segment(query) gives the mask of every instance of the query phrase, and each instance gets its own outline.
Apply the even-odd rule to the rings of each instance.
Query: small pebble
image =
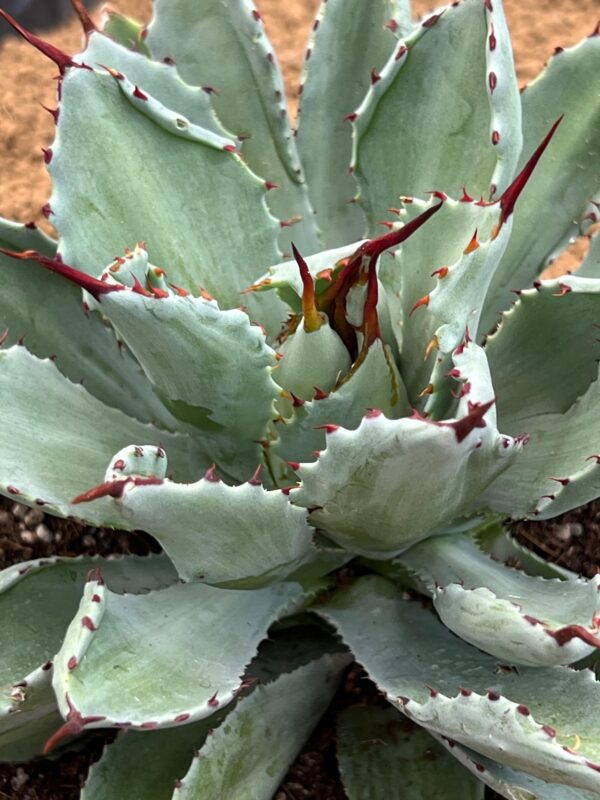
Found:
[[[18,767],[15,774],[11,780],[11,786],[14,791],[18,791],[20,789],[26,784],[29,779],[29,776],[22,767]]]
[[[35,534],[31,531],[27,530],[23,530],[20,535],[20,539],[24,544],[31,545],[36,542],[36,538]]]
[[[62,541],[62,534],[59,532],[57,532],[54,536],[54,542],[58,544]]]
[[[35,534],[38,539],[43,542],[47,544],[51,543],[53,538],[51,532],[46,525],[42,523],[37,525],[35,529]]]
[[[18,519],[24,519],[29,510],[28,507],[23,505],[19,503],[14,503],[12,507],[12,515]]]
[[[28,527],[33,527],[43,522],[44,516],[43,512],[39,509],[30,509],[25,516],[24,519],[25,522]]]
[[[87,534],[83,536],[82,542],[85,547],[91,548],[96,546],[96,542],[93,536],[89,534]]]
[[[567,543],[569,542],[572,536],[571,527],[569,524],[563,524],[554,526],[554,534],[557,540]]]
[[[11,523],[12,517],[11,513],[5,510],[1,509],[0,510],[0,525],[3,525]]]

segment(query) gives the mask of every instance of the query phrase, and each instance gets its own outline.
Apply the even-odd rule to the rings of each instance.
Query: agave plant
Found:
[[[0,759],[16,762],[76,745],[90,729],[121,729],[87,779],[82,798],[269,799],[331,699],[353,657],[389,702],[346,709],[338,719],[338,760],[349,798],[401,797],[481,798],[486,784],[508,799],[579,800],[600,794],[600,689],[589,665],[600,645],[600,577],[585,581],[522,550],[505,534],[503,519],[552,517],[600,495],[599,357],[600,249],[596,236],[578,275],[540,281],[540,272],[568,243],[596,221],[600,163],[600,35],[559,53],[520,97],[501,0],[463,0],[414,23],[406,0],[323,0],[307,51],[297,132],[291,129],[278,63],[251,0],[156,0],[148,28],[111,11],[99,30],[77,1],[86,39],[83,51],[71,57],[0,14],[60,68],[56,140],[44,153],[54,188],[46,212],[59,234],[57,243],[30,224],[0,223],[1,416],[0,490],[7,498],[92,524],[150,533],[163,551],[147,558],[55,558],[15,565],[0,574],[2,625]]]

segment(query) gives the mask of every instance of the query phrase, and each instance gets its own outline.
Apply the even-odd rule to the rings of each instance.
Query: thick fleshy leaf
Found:
[[[420,603],[403,599],[403,592],[380,577],[366,577],[338,593],[317,611],[335,626],[343,639],[389,701],[419,724],[514,769],[528,772],[541,779],[593,791],[600,792],[600,733],[596,710],[600,695],[600,688],[590,670],[575,671],[564,667],[520,668],[518,672],[463,642],[452,634]]]
[[[309,462],[316,459],[316,452],[326,448],[326,425],[335,424],[350,430],[357,428],[369,408],[380,408],[389,418],[398,418],[410,412],[405,390],[390,353],[380,341],[376,341],[370,348],[364,361],[352,375],[327,396],[294,406],[292,416],[278,421],[274,429],[279,435],[279,440],[270,448],[286,461],[299,462]]]
[[[477,778],[507,800],[595,800],[598,796],[596,792],[590,792],[559,784],[550,784],[524,772],[520,772],[509,768],[441,736],[434,734],[435,738],[448,749],[450,753]]]
[[[179,585],[141,596],[116,595],[95,579],[86,584],[81,603],[55,660],[54,689],[66,723],[49,745],[54,744],[74,728],[107,727],[124,724],[137,729],[172,727],[207,717],[233,700],[240,689],[240,677],[272,623],[293,608],[305,592],[298,583],[284,583],[251,591],[219,589],[200,583]]]
[[[393,20],[398,27],[410,24],[410,13],[406,19],[394,0],[374,0],[366,4],[360,0],[327,0],[321,4],[309,43],[303,75],[298,122],[297,145],[305,167],[305,173],[313,206],[321,229],[324,248],[339,247],[364,235],[366,224],[362,211],[352,200],[357,190],[356,180],[348,172],[352,151],[352,131],[348,118],[360,104],[371,82],[371,70],[380,71],[397,43],[385,23]]]
[[[80,800],[114,800],[120,798],[151,800],[171,800],[176,782],[186,774],[195,752],[201,747],[214,724],[214,719],[205,719],[194,723],[164,730],[150,731],[125,731],[119,734],[117,740],[106,748],[101,759],[92,766],[80,796]]]
[[[39,668],[16,686],[0,688],[1,701],[3,705],[10,704],[0,712],[0,762],[24,762],[41,755],[48,737],[60,726],[62,720],[56,702],[52,686],[52,667],[51,662],[46,669]]]
[[[109,560],[97,558],[63,559],[55,558],[19,564],[0,572],[0,614],[3,646],[0,658],[0,761],[23,761],[41,753],[45,742],[61,722],[52,687],[52,659],[59,649],[68,626],[78,607],[85,578],[89,570],[100,569],[113,591],[139,593],[166,586],[177,581],[177,574],[166,556],[130,557]]]
[[[207,740],[185,777],[179,783],[173,795],[173,800],[216,800],[247,797],[257,800],[270,800],[291,764],[329,704],[337,687],[346,660],[344,656],[325,656],[278,678],[264,686],[259,686],[247,697],[242,700]]]
[[[279,227],[267,211],[265,183],[250,172],[236,153],[227,150],[233,143],[171,111],[143,89],[129,82],[122,72],[112,74],[83,69],[71,69],[63,80],[57,135],[49,168],[53,179],[52,220],[61,234],[60,250],[65,262],[96,276],[119,254],[138,241],[146,240],[152,262],[168,269],[172,280],[196,292],[200,283],[225,306],[239,306],[239,292],[271,264],[279,261],[275,240]],[[182,89],[175,71],[162,75],[162,91],[166,91],[166,78],[171,73],[174,93]],[[272,309],[271,319],[263,313],[261,321],[278,329],[280,314]],[[80,120],[85,117],[96,120],[91,130],[83,131]],[[252,311],[261,312],[257,300],[247,298]],[[91,163],[104,163],[103,170],[90,171]],[[161,163],[160,174],[147,167],[152,163]]]
[[[600,598],[599,594],[600,576],[592,580],[548,580],[530,576],[508,567],[484,554],[467,534],[432,538],[415,546],[400,557],[401,563],[415,573],[425,585],[444,624],[460,637],[482,650],[496,656],[502,663],[535,666],[566,664],[581,660],[600,646]]]
[[[93,33],[87,40],[85,49],[78,57],[82,62],[97,68],[107,67],[124,73],[129,81],[140,87],[166,108],[192,123],[225,139],[235,142],[235,137],[222,126],[212,107],[210,97],[201,87],[187,85],[176,73],[171,65],[150,60],[142,54],[135,52],[99,33]]]
[[[294,502],[312,509],[311,520],[339,544],[352,552],[376,558],[383,558],[406,549],[445,523],[469,511],[473,501],[491,480],[508,466],[519,449],[519,444],[498,434],[491,421],[483,419],[491,404],[475,402],[467,414],[458,420],[434,424],[418,417],[390,420],[378,413],[366,415],[357,430],[333,429],[328,435],[327,446],[316,463],[300,465],[298,472],[303,485],[290,494]]]
[[[501,430],[514,431],[515,427],[526,425],[529,418],[542,414],[565,413],[597,377],[600,346],[598,331],[600,324],[600,280],[582,279],[577,275],[538,283],[535,288],[521,292],[513,308],[503,314],[499,328],[487,341],[485,348],[496,392],[498,412]]]
[[[528,442],[520,457],[487,488],[479,502],[482,507],[517,517],[533,515],[540,518],[549,518],[597,498],[600,487],[600,474],[598,469],[600,446],[600,431],[597,412],[600,395],[600,382],[596,379],[581,397],[564,413],[550,413],[510,420],[510,424],[501,424],[502,429],[512,434],[519,432],[528,436]]]
[[[15,344],[21,340],[32,353],[40,358],[56,357],[57,368],[70,380],[83,383],[88,391],[103,402],[145,422],[154,422],[168,428],[177,427],[177,422],[164,407],[127,349],[119,347],[114,335],[103,323],[98,314],[83,311],[80,290],[44,270],[32,260],[22,263],[0,253],[0,332],[8,329],[5,345]],[[52,258],[57,245],[39,230],[0,219],[0,247],[13,251],[34,250]]]
[[[105,499],[85,507],[71,505],[71,501],[81,492],[98,483],[114,453],[132,442],[141,441],[164,447],[170,458],[174,474],[181,480],[195,480],[210,463],[188,436],[172,434],[130,418],[118,410],[110,408],[64,377],[50,361],[37,359],[23,347],[16,346],[0,352],[0,416],[3,421],[2,451],[3,457],[0,493],[24,503],[42,505],[45,511],[61,516],[83,517],[91,523],[117,527],[127,525],[116,505]]]
[[[484,330],[493,328],[497,320],[497,313],[511,305],[511,288],[522,289],[530,284],[571,239],[578,236],[590,201],[599,198],[600,140],[597,134],[600,121],[600,112],[597,101],[597,85],[588,77],[600,72],[600,36],[591,36],[576,46],[560,52],[551,59],[546,69],[522,94],[524,140],[520,168],[558,117],[565,116],[542,162],[529,183],[515,212],[514,227],[509,246],[495,275],[487,298]]]
[[[504,233],[495,242],[490,241],[491,231],[498,218],[498,206],[482,206],[470,200],[458,201],[447,199],[434,217],[418,230],[396,251],[394,261],[383,265],[380,275],[390,309],[391,325],[401,353],[400,370],[408,391],[411,403],[416,406],[429,382],[436,363],[435,349],[443,346],[445,354],[460,341],[469,325],[474,338],[478,317],[477,308],[481,301],[479,290],[484,289],[489,279],[488,268],[494,268],[498,246],[503,246]],[[399,218],[406,224],[440,201],[433,196],[429,201],[412,200],[403,204]],[[439,340],[433,337],[443,325]],[[443,284],[449,280],[448,289]]]
[[[279,491],[268,492],[259,485],[248,483],[233,487],[217,481],[210,476],[192,484],[179,484],[166,480],[162,484],[138,487],[124,493],[121,503],[122,513],[127,516],[132,527],[143,529],[156,538],[172,560],[182,579],[220,585],[247,587],[266,585],[289,575],[301,566],[306,559],[318,555],[312,544],[312,530],[306,520],[307,515],[304,510],[291,505],[287,497]]]
[[[149,50],[143,39],[144,25],[134,19],[124,15],[106,5],[103,9],[102,31],[113,40],[124,47],[143,54],[143,55],[150,56]]]
[[[352,706],[338,714],[337,731],[337,757],[344,789],[349,800],[453,800],[483,800],[484,786],[451,758],[427,731],[414,725],[395,709],[375,706]]]
[[[135,291],[113,291],[102,296],[101,307],[136,357],[167,408],[182,421],[198,428],[205,449],[216,463],[236,478],[242,480],[249,478],[262,460],[262,450],[259,441],[265,438],[268,425],[275,416],[274,403],[281,391],[271,376],[271,367],[276,363],[274,351],[268,346],[261,328],[252,325],[244,312],[236,309],[221,311],[215,302],[189,296],[170,295],[166,297],[146,296]]]
[[[209,0],[200,4],[192,0],[157,0],[146,41],[155,59],[174,58],[179,73],[189,84],[208,87],[217,113],[225,126],[242,140],[242,152],[250,168],[264,179],[278,185],[267,201],[275,216],[284,221],[300,215],[291,232],[284,228],[281,238],[282,247],[288,251],[291,238],[303,252],[312,253],[320,249],[318,229],[306,186],[302,169],[288,117],[282,76],[272,47],[265,33],[262,21],[251,0]],[[248,224],[244,230],[253,230]]]
[[[399,195],[423,197],[429,191],[438,190],[455,197],[460,196],[464,186],[476,198],[482,195],[487,199],[506,188],[512,176],[521,147],[520,106],[510,44],[501,1],[483,6],[479,0],[468,0],[430,15],[405,41],[398,44],[396,51],[373,83],[354,120],[354,145],[353,162],[360,188],[360,201],[364,206],[371,226],[385,217],[389,207],[397,205]],[[420,115],[407,115],[404,109],[418,106]],[[396,148],[397,157],[390,157],[390,147]]]

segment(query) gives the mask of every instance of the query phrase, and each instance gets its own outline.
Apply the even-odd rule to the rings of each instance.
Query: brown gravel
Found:
[[[0,89],[0,135],[3,142],[2,161],[3,191],[0,200],[0,214],[24,221],[35,220],[48,229],[40,211],[49,194],[50,187],[39,150],[53,140],[52,118],[40,106],[54,107],[54,66],[18,39],[7,39],[0,44],[0,73],[4,77]],[[0,569],[14,562],[56,554],[60,555],[126,553],[143,553],[157,546],[146,534],[130,534],[82,527],[71,521],[42,516],[8,500],[0,499]],[[505,0],[520,80],[525,83],[533,79],[556,46],[570,46],[593,30],[599,13],[598,0]],[[600,569],[600,501],[548,523],[520,523],[514,527],[519,540],[551,559],[589,577]],[[55,761],[41,761],[20,767],[0,767],[0,800],[77,800],[80,782],[90,762],[99,756],[104,736],[95,734],[83,752],[68,754]],[[344,800],[337,770],[333,728],[334,710],[329,711],[290,771],[274,800]],[[296,102],[300,66],[308,30],[319,0],[258,0],[258,6],[282,63],[292,109]],[[65,51],[76,52],[80,41],[79,24],[74,20],[46,36]],[[344,705],[374,694],[374,689],[353,672],[335,704]],[[120,0],[112,5],[142,20],[150,18],[151,0]],[[417,13],[426,13],[432,4],[422,0],[413,3]],[[576,263],[572,256],[561,260],[560,269],[571,269]],[[580,242],[575,251],[580,257],[584,247]]]

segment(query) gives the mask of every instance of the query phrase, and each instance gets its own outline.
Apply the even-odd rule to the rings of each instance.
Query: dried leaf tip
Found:
[[[303,285],[302,300],[304,328],[306,332],[314,332],[319,330],[323,324],[323,320],[317,308],[315,294],[315,288],[313,279],[306,262],[294,244],[291,244],[294,257],[299,269]]]
[[[29,31],[20,24],[7,12],[0,8],[0,16],[24,39],[56,64],[62,76],[68,67],[75,67],[88,69],[92,69],[86,65],[74,62],[70,56],[54,45]]]

